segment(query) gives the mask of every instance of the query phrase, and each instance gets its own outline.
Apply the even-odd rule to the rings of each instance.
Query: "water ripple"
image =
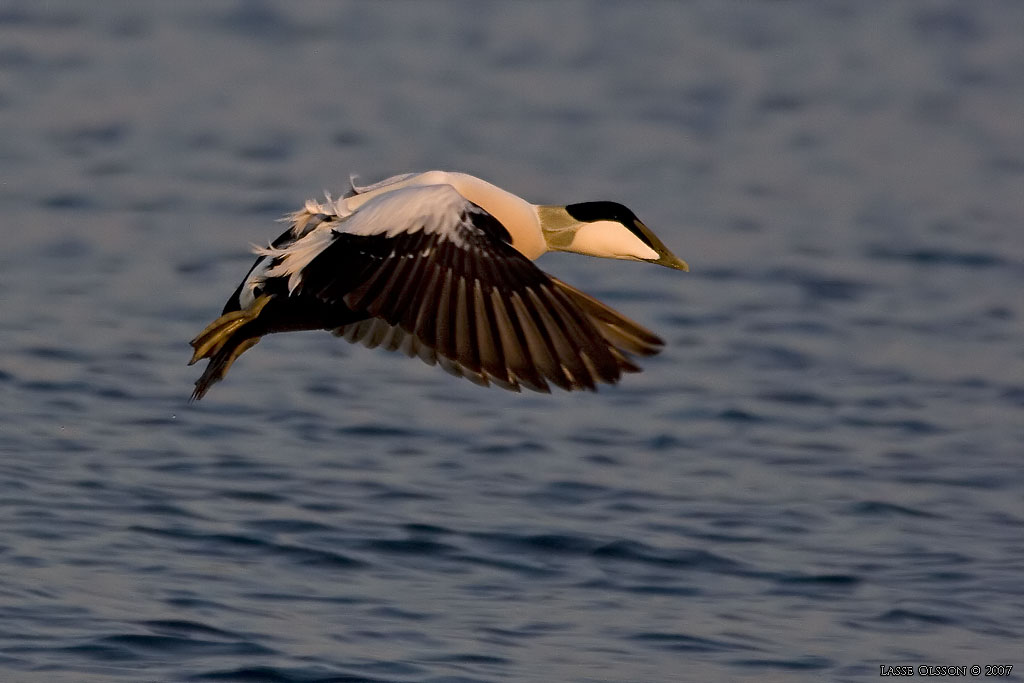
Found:
[[[191,676],[188,681],[224,681],[240,683],[395,683],[394,679],[384,679],[352,674],[340,674],[317,667],[290,667],[249,666],[232,669],[212,671]]]
[[[924,266],[956,266],[968,268],[981,268],[1004,267],[1008,265],[1006,261],[994,253],[979,251],[958,251],[950,249],[928,248],[918,248],[902,249],[881,245],[875,245],[867,249],[867,256],[876,259],[901,261]]]
[[[711,639],[678,633],[650,632],[644,632],[629,636],[629,639],[642,644],[675,651],[686,652],[720,652],[752,649],[748,646],[742,646],[722,640]]]
[[[897,517],[901,516],[914,517],[937,519],[942,519],[943,515],[938,515],[928,511],[901,505],[879,501],[862,501],[849,506],[849,513],[856,515],[891,517]]]
[[[265,553],[283,558],[301,565],[343,569],[363,567],[366,563],[335,551],[294,544],[277,543],[253,536],[241,534],[193,532],[181,529],[165,529],[134,525],[128,528],[131,531],[160,536],[176,540],[190,541],[192,546],[221,554],[229,547],[244,549],[248,552],[257,555]]]
[[[556,2],[439,13],[430,3],[232,3],[90,3],[88,11],[28,0],[0,2],[4,242],[0,361],[0,679],[109,683],[147,681],[467,681],[863,679],[873,673],[850,652],[906,661],[1013,659],[1024,636],[1022,596],[1022,281],[1019,119],[1021,3],[677,3],[595,3],[585,15]],[[626,262],[549,255],[538,263],[664,337],[667,346],[617,385],[593,394],[487,392],[418,363],[350,347],[326,335],[277,335],[244,356],[203,402],[185,406],[198,369],[186,367],[188,339],[206,323],[252,261],[245,245],[273,237],[277,218],[323,188],[340,193],[351,170],[367,179],[430,166],[468,170],[537,201],[624,200],[694,267],[688,274]]]

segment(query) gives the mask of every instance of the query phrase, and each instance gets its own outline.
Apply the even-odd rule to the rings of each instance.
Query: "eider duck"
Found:
[[[432,171],[397,176],[363,187],[350,180],[351,190],[344,198],[309,202],[285,219],[291,226],[267,247],[254,248],[258,257],[217,318],[190,342],[195,351],[189,365],[207,357],[211,361],[195,385],[192,400],[201,399],[215,382],[222,380],[234,361],[267,333],[325,329],[349,341],[405,353],[481,385],[549,392],[551,384],[566,390],[595,390],[599,383],[615,384],[624,372],[640,371],[629,357],[653,355],[665,344],[658,336],[595,299],[537,268],[532,261],[548,251],[566,251],[599,257],[642,261],[685,271],[689,268],[626,206],[605,200],[560,206],[535,205],[488,182],[464,173]]]

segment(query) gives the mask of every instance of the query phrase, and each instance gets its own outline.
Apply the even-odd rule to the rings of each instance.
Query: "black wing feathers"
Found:
[[[615,383],[623,373],[637,370],[625,354],[655,354],[663,343],[651,333],[588,296],[543,273],[511,245],[510,233],[491,215],[470,204],[454,233],[427,232],[423,229],[391,235],[355,235],[336,230],[336,238],[301,271],[301,282],[292,296],[310,297],[368,315],[370,319],[338,328],[335,333],[349,340],[401,351],[481,384],[493,383],[516,391],[522,386],[546,393],[550,383],[567,390],[595,388],[598,383]]]

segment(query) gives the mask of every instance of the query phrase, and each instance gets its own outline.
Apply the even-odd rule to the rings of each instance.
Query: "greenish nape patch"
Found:
[[[581,226],[580,222],[568,214],[563,206],[538,206],[537,210],[543,235],[548,248],[554,250],[568,250],[573,241],[575,235]]]

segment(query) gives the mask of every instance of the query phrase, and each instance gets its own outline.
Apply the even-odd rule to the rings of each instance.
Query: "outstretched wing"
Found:
[[[448,185],[406,187],[380,195],[327,230],[325,225],[283,249],[268,249],[263,252],[274,260],[265,277],[287,278],[289,292],[367,314],[368,320],[338,328],[335,333],[351,341],[402,351],[482,384],[492,383],[517,391],[522,385],[538,391],[549,391],[549,382],[566,390],[593,389],[600,383],[615,383],[623,373],[639,370],[627,356],[656,354],[664,343],[650,332],[592,298],[542,272],[511,245],[511,235],[499,221]]]

